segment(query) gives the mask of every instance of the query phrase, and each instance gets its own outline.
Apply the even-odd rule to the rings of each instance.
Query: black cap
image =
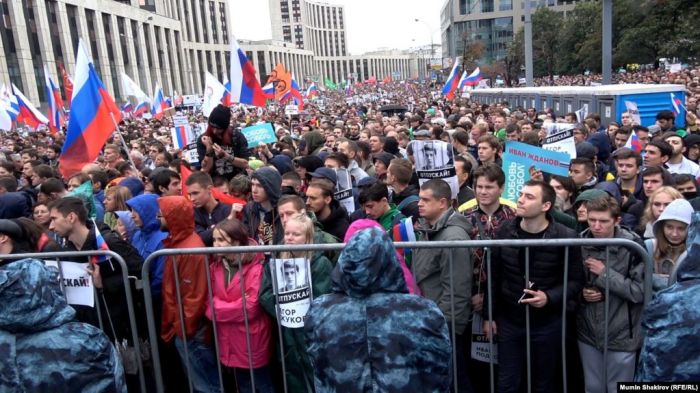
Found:
[[[332,182],[334,185],[337,184],[337,174],[335,170],[330,168],[322,167],[320,167],[310,174],[311,177],[315,178],[319,178],[326,179]]]
[[[4,234],[10,236],[13,240],[17,240],[22,238],[22,230],[20,226],[12,220],[8,219],[0,219],[0,234]]]

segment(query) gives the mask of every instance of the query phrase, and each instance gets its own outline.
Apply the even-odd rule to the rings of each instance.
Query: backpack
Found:
[[[416,195],[410,195],[404,199],[397,206],[397,210],[401,211],[409,205],[414,202],[418,202],[420,198]]]

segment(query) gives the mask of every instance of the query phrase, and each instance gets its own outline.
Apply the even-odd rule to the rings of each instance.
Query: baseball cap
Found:
[[[334,184],[337,184],[337,175],[335,170],[330,168],[322,167],[320,167],[310,174],[311,177],[315,178],[319,178],[329,180]]]

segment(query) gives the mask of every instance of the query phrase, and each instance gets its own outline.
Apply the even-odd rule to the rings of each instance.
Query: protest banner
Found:
[[[443,141],[427,140],[413,140],[409,146],[411,147],[416,171],[420,185],[431,179],[444,179],[450,186],[453,199],[457,198],[459,187],[453,160],[454,153],[451,145]]]
[[[273,127],[271,123],[264,123],[248,127],[242,129],[242,132],[246,138],[248,142],[248,148],[252,148],[257,147],[259,143],[273,143],[277,142],[277,138],[274,131]]]
[[[172,116],[173,123],[173,127],[171,129],[171,137],[173,148],[182,150],[184,148],[189,144],[195,141],[196,137],[195,133],[188,120],[186,116]]]
[[[302,328],[312,300],[311,272],[309,258],[291,258],[289,259],[271,259],[269,263],[273,280],[273,291],[276,296],[278,319],[282,326],[292,328]]]
[[[298,115],[299,113],[299,109],[297,105],[290,104],[285,106],[285,115],[288,116]]]
[[[352,192],[352,184],[351,177],[347,169],[342,169],[336,169],[337,181],[334,192],[334,199],[340,203],[346,210],[349,215],[355,211],[355,203]]]
[[[629,113],[632,118],[633,124],[637,125],[641,125],[641,117],[636,103],[632,101],[626,101],[628,100],[624,101],[626,107],[626,111]]]
[[[506,176],[506,183],[503,197],[516,203],[519,193],[525,182],[531,179],[531,174],[537,171],[563,176],[568,176],[570,160],[569,155],[565,153],[552,151],[542,148],[514,141],[507,141],[502,160],[502,168]]]
[[[88,263],[48,261],[44,261],[47,266],[51,266],[61,270],[61,274],[58,275],[58,279],[65,294],[67,303],[73,305],[79,305],[93,307],[95,303],[93,283],[92,278],[87,270]]]
[[[542,125],[547,129],[547,136],[543,142],[542,147],[547,150],[566,153],[569,155],[570,159],[576,157],[576,148],[573,133],[574,125],[567,123],[550,123]]]
[[[494,339],[493,348],[494,352],[492,357],[490,349],[489,339],[483,329],[483,319],[479,313],[473,313],[472,330],[472,335],[471,358],[483,362],[490,363],[492,360],[494,364],[498,364],[498,345]]]

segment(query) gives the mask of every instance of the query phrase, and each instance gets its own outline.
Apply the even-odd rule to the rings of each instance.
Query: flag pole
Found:
[[[110,112],[110,117],[115,127],[115,130],[119,136],[123,146],[125,149],[127,156],[128,159],[131,164],[132,168],[137,171],[138,171],[138,169],[132,159],[129,153],[129,149],[116,121],[114,117],[113,113]]]

